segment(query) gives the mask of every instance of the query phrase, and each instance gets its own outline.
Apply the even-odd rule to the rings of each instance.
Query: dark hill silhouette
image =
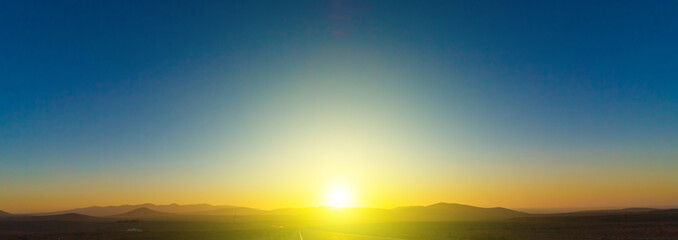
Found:
[[[452,203],[439,203],[427,206],[419,206],[401,207],[392,209],[390,214],[395,218],[422,221],[464,221],[487,220],[502,220],[520,217],[525,217],[531,215],[529,214],[500,207],[492,208],[484,208]]]
[[[140,219],[157,218],[162,218],[176,216],[176,214],[161,212],[150,209],[146,207],[141,207],[125,213],[116,215],[109,216],[109,217],[114,218],[136,218]]]
[[[56,215],[44,216],[38,216],[34,217],[40,220],[59,221],[100,221],[104,220],[104,219],[96,217],[73,213],[69,213],[67,214]]]
[[[678,209],[628,208],[624,209],[583,211],[567,213],[543,214],[530,214],[499,207],[493,208],[485,208],[453,203],[437,203],[426,206],[409,206],[390,209],[368,208],[346,208],[339,210],[328,207],[288,208],[272,210],[264,210],[242,207],[207,205],[209,204],[185,205],[172,204],[168,205],[158,205],[150,204],[79,208],[70,211],[91,212],[102,214],[111,212],[116,213],[100,217],[77,213],[73,213],[46,215],[18,215],[0,211],[0,221],[7,222],[30,221],[37,222],[44,221],[77,222],[114,221],[136,219],[152,219],[198,221],[232,219],[293,219],[318,220],[323,221],[329,219],[359,219],[366,222],[419,221],[435,222],[440,221],[496,221],[516,219],[521,219],[527,221],[537,221],[541,219],[564,221],[575,221],[582,219],[589,221],[605,221],[623,218],[644,220],[651,219],[661,219],[678,220]],[[156,209],[168,209],[174,212],[160,211]],[[202,209],[205,211],[190,211],[196,209]]]
[[[258,209],[243,207],[228,207],[219,209],[214,210],[204,211],[192,212],[188,214],[197,215],[266,215],[270,214],[270,211],[267,211]]]
[[[0,217],[8,217],[13,215],[4,211],[0,210]]]
[[[42,216],[20,215],[11,215],[3,219],[7,221],[30,221],[34,222],[39,221],[39,222],[54,221],[79,222],[92,222],[107,221],[106,219],[79,214],[73,213],[69,213],[65,214],[51,215]]]
[[[580,212],[575,212],[568,214],[535,214],[528,217],[516,218],[519,221],[544,222],[587,222],[591,223],[594,222],[599,223],[612,222],[617,223],[622,222],[626,223],[635,222],[639,222],[652,223],[665,221],[666,222],[674,222],[678,221],[678,209],[666,209],[645,211],[644,209],[638,208],[634,208],[632,209],[606,210],[594,211],[584,211],[584,215]],[[590,214],[592,212],[595,214]]]
[[[68,213],[75,213],[92,216],[101,217],[134,218],[162,218],[183,215],[210,216],[244,216],[248,215],[289,216],[322,216],[326,214],[333,214],[332,208],[324,207],[290,208],[271,210],[263,210],[245,207],[227,206],[217,206],[206,204],[184,205],[173,204],[165,205],[156,205],[148,203],[137,205],[125,205],[101,207],[97,206],[80,208],[40,215],[52,215]],[[455,221],[478,220],[497,220],[529,216],[528,214],[503,208],[481,208],[467,205],[447,203],[438,203],[427,206],[418,206],[402,207],[391,209],[363,208],[348,208],[343,212],[349,212],[354,215],[387,220],[392,219],[422,221]]]
[[[185,205],[181,205],[174,203],[167,205],[159,205],[147,204],[144,207],[161,212],[172,213],[178,213],[183,214],[196,212],[216,210],[226,208],[232,208],[238,206],[222,205],[198,204]]]
[[[527,217],[590,216],[641,214],[676,214],[677,209],[631,208],[608,210],[602,210],[582,211],[566,213],[538,214],[530,214],[500,207],[490,208],[485,208],[453,203],[437,203],[426,206],[415,206],[399,207],[391,209],[367,208],[346,208],[342,210],[343,213],[352,215],[357,219],[367,219],[383,221],[470,221],[503,220]],[[135,218],[139,219],[152,218],[165,218],[200,219],[204,217],[237,216],[266,216],[277,217],[292,216],[316,218],[321,218],[337,213],[334,208],[326,207],[289,208],[270,210],[262,210],[253,208],[230,206],[226,205],[218,206],[206,204],[182,205],[177,204],[157,205],[148,203],[137,205],[126,205],[102,207],[97,206],[84,208],[80,208],[48,214],[35,214],[31,215],[48,217],[61,216],[62,219],[70,216],[74,219],[84,218],[75,216],[114,218]],[[9,219],[29,217],[29,215],[13,215],[0,210],[0,218]],[[70,215],[66,213],[75,213],[78,215]]]
[[[329,215],[338,214],[350,215],[357,219],[369,221],[468,221],[491,220],[504,220],[513,218],[530,216],[530,214],[502,208],[482,208],[459,204],[441,203],[425,206],[418,206],[402,207],[391,209],[363,208],[345,208],[338,212],[334,208],[324,207],[296,208],[279,209],[268,211],[268,215],[287,215],[304,216],[312,218],[322,218]]]
[[[651,208],[625,208],[623,209],[600,210],[577,211],[576,212],[562,213],[551,214],[549,215],[572,216],[588,216],[609,215],[613,215],[632,214],[649,213],[659,209]]]
[[[651,214],[667,214],[678,215],[678,209],[663,209],[659,210],[655,209],[651,211],[648,212]]]
[[[232,207],[236,206],[225,206],[227,205],[217,206],[206,204],[178,205],[180,204],[158,205],[146,203],[145,204],[131,205],[107,206],[103,207],[99,206],[95,206],[83,208],[79,208],[62,211],[47,213],[43,213],[38,215],[52,215],[70,213],[77,213],[92,216],[103,217],[122,214],[139,208],[146,208],[160,212],[175,213],[187,213],[209,211]]]

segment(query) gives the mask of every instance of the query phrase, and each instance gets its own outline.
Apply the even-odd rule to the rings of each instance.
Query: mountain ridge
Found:
[[[131,205],[130,204],[110,206],[93,206],[52,212],[42,213],[37,213],[32,215],[55,215],[69,213],[75,213],[92,216],[103,217],[121,214],[131,211],[135,209],[145,207],[159,212],[178,213],[188,213],[193,212],[208,211],[231,207],[235,207],[236,206],[222,205],[217,206],[203,203],[197,204],[180,205],[175,203],[164,205],[159,205],[148,203]]]
[[[14,215],[7,212],[0,210],[0,217],[6,217]]]
[[[479,207],[457,203],[440,202],[428,205],[406,206],[387,209],[377,208],[343,208],[342,212],[349,212],[358,216],[369,216],[380,219],[395,219],[425,221],[439,221],[498,220],[527,217],[548,216],[576,216],[647,213],[660,210],[656,208],[630,208],[607,210],[578,211],[566,213],[549,213],[533,214],[501,207]],[[31,214],[35,216],[52,216],[72,213],[101,218],[160,218],[174,216],[254,216],[258,215],[265,216],[297,216],[301,215],[318,216],[325,214],[332,214],[336,209],[322,206],[299,208],[285,208],[266,210],[228,205],[193,204],[185,205],[175,204],[159,205],[145,203],[134,205],[103,206],[94,206],[48,213]],[[0,211],[0,215],[9,218],[19,216]]]
[[[176,216],[176,214],[157,211],[149,208],[147,207],[140,207],[125,213],[108,216],[108,218],[137,218],[141,219],[156,218],[160,218]]]
[[[453,221],[476,220],[498,220],[515,218],[520,217],[526,217],[532,215],[527,213],[499,207],[485,208],[455,203],[449,203],[442,202],[424,206],[415,206],[399,207],[391,209],[393,212],[393,218],[430,221]]]
[[[192,212],[189,214],[198,215],[265,215],[272,211],[270,211],[253,208],[245,207],[224,207],[226,208],[221,208],[213,210],[205,211]]]
[[[76,213],[64,213],[66,214],[46,215],[14,215],[8,216],[3,218],[3,221],[12,221],[16,222],[27,221],[39,221],[43,222],[48,221],[73,222],[95,222],[110,221],[110,219],[103,218],[90,216]]]

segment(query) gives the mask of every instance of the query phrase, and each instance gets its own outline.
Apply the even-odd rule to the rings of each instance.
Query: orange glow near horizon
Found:
[[[266,209],[312,207],[316,206],[388,208],[415,205],[427,205],[439,202],[450,202],[485,207],[504,207],[514,209],[581,209],[637,207],[673,207],[678,197],[672,190],[678,184],[670,171],[636,172],[620,172],[612,177],[601,178],[596,182],[589,182],[584,179],[596,178],[595,170],[573,172],[561,169],[563,175],[543,173],[534,176],[543,177],[544,181],[531,181],[527,177],[512,176],[511,185],[500,179],[509,177],[497,171],[482,178],[460,174],[438,175],[430,171],[426,179],[421,175],[408,175],[404,172],[394,171],[390,175],[373,171],[343,177],[352,181],[337,182],[330,178],[317,181],[329,173],[324,172],[298,177],[258,183],[225,190],[216,180],[209,185],[168,183],[177,187],[173,189],[156,189],[132,184],[112,185],[107,188],[85,188],[90,183],[82,182],[75,185],[86,189],[86,193],[75,193],[77,189],[59,188],[57,183],[44,186],[51,189],[23,189],[24,194],[5,196],[0,200],[0,209],[12,213],[30,213],[55,211],[96,205],[101,206],[148,203],[159,204],[193,204],[206,203],[216,205],[232,205]],[[631,174],[636,178],[654,179],[662,184],[645,185],[627,178]],[[582,179],[569,178],[567,174],[578,174]],[[48,202],[39,196],[49,196]]]
[[[326,0],[299,3],[248,1],[78,1],[64,5],[54,1],[6,1],[0,11],[0,210],[12,213],[45,213],[93,206],[199,204],[239,206],[265,210],[312,207],[339,215],[353,208],[389,208],[429,205],[442,202],[490,208],[547,209],[678,208],[678,54],[677,1],[584,2],[580,5],[557,1],[491,1],[378,1]]]

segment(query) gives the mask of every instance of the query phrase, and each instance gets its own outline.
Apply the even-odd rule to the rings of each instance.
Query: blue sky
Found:
[[[404,159],[386,164],[407,166],[413,162],[421,163],[421,171],[447,169],[449,161],[466,166],[479,159],[489,164],[511,166],[527,156],[536,158],[530,163],[554,171],[563,166],[593,167],[614,166],[654,166],[644,170],[649,176],[655,168],[675,169],[678,141],[678,27],[678,3],[670,1],[411,1],[299,1],[250,1],[126,1],[104,2],[80,1],[9,1],[0,8],[0,190],[15,195],[4,204],[24,211],[18,200],[42,190],[35,187],[47,181],[63,182],[64,187],[76,180],[62,176],[75,175],[93,179],[92,189],[109,185],[97,175],[121,176],[150,167],[153,176],[171,175],[189,167],[197,175],[216,165],[240,171],[290,164],[286,158],[299,158],[295,150],[363,152],[351,143],[360,138],[384,143],[365,155],[387,157],[400,154]],[[332,146],[298,147],[313,141],[338,142]],[[306,137],[292,146],[284,145],[302,134]],[[678,193],[670,193],[665,202],[678,199]],[[83,190],[82,195],[95,194],[92,190]],[[250,181],[245,176],[236,181]]]

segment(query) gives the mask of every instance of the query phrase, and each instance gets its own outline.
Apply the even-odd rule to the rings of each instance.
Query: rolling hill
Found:
[[[625,208],[623,209],[601,210],[576,211],[575,212],[563,213],[552,214],[550,215],[571,216],[587,216],[610,215],[614,215],[633,214],[650,213],[659,209],[651,208]]]
[[[302,216],[311,219],[320,219],[333,218],[333,216],[340,216],[367,221],[469,221],[492,220],[504,220],[513,218],[530,216],[530,214],[502,208],[483,208],[460,204],[442,203],[439,203],[427,206],[418,206],[402,207],[391,209],[365,208],[346,208],[337,210],[332,208],[326,207],[293,208],[279,209],[268,211],[259,211],[260,215],[279,216]]]
[[[267,211],[258,209],[243,207],[225,207],[227,208],[222,208],[214,210],[204,211],[192,212],[188,214],[195,215],[221,215],[219,216],[228,215],[265,215],[270,214],[270,211]]]
[[[186,213],[199,212],[212,211],[231,207],[235,206],[217,206],[206,204],[178,205],[180,204],[158,205],[147,203],[144,204],[132,205],[107,206],[103,207],[99,206],[95,206],[89,207],[72,209],[63,211],[36,214],[39,215],[53,215],[69,213],[77,213],[91,216],[104,217],[115,215],[123,214],[139,208],[146,208],[160,212],[175,213]]]
[[[391,209],[389,214],[392,218],[399,219],[404,219],[416,221],[466,221],[489,220],[502,220],[520,217],[525,217],[531,215],[529,214],[500,207],[492,208],[484,208],[452,203],[438,203],[433,205],[423,206],[418,206],[402,207]]]
[[[111,218],[128,218],[143,219],[160,218],[164,218],[176,216],[176,214],[156,211],[146,207],[142,207],[130,211],[125,213],[109,216]]]
[[[270,210],[263,210],[243,207],[225,206],[217,206],[205,204],[187,205],[172,204],[168,205],[140,204],[142,205],[125,205],[117,206],[80,208],[49,214],[54,215],[69,213],[74,213],[99,217],[114,218],[136,218],[140,219],[157,218],[169,218],[179,216],[230,216],[234,215],[245,216],[304,216],[314,218],[320,218],[338,213],[331,208],[325,207],[289,208]],[[389,209],[367,208],[346,208],[341,211],[346,214],[365,219],[388,221],[392,220],[409,221],[467,221],[490,220],[500,220],[531,216],[530,214],[503,208],[483,208],[460,204],[448,203],[439,203],[426,206],[412,206]]]
[[[48,215],[41,216],[27,215],[10,215],[2,220],[9,221],[25,221],[42,222],[50,221],[73,222],[93,222],[108,221],[107,219],[79,214],[73,213],[66,213],[68,214]]]
[[[645,208],[631,208],[612,210],[604,210],[582,211],[566,213],[536,214],[531,214],[499,207],[491,208],[485,208],[453,203],[447,203],[443,202],[425,206],[409,206],[390,209],[370,208],[345,208],[340,211],[326,207],[286,208],[271,210],[264,210],[252,208],[223,205],[219,206],[206,204],[182,205],[175,204],[163,205],[146,204],[80,208],[57,212],[27,215],[14,215],[0,210],[0,218],[6,219],[43,220],[74,221],[98,221],[109,218],[160,219],[198,219],[218,217],[243,216],[270,218],[283,218],[287,217],[309,219],[320,219],[339,214],[350,216],[354,219],[363,219],[371,221],[472,221],[505,220],[517,218],[572,216],[604,216],[614,215],[675,213],[676,210]]]
[[[100,221],[104,221],[106,220],[101,218],[79,214],[73,213],[69,213],[67,214],[54,215],[46,216],[39,216],[31,217],[39,220],[48,221],[66,221],[85,222]]]
[[[0,210],[0,217],[8,217],[13,215],[4,211]]]

